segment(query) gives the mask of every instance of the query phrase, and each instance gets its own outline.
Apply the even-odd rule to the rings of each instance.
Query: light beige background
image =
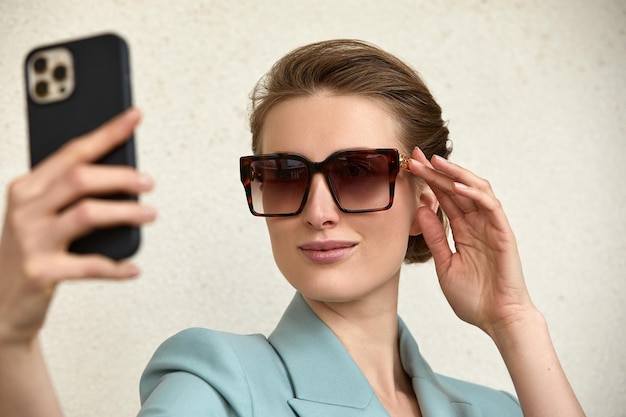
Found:
[[[626,148],[626,6],[622,0],[448,1],[362,1],[358,0],[244,1],[34,1],[0,0],[0,178],[2,199],[8,181],[27,170],[26,129],[21,67],[25,52],[39,44],[110,30],[123,34],[131,45],[135,101],[146,116],[137,134],[140,167],[158,180],[158,188],[144,199],[160,209],[159,223],[144,230],[144,245],[137,259],[145,272],[139,281],[122,284],[96,282],[64,285],[56,297],[43,337],[49,365],[68,416],[133,415],[138,409],[138,376],[161,340],[188,326],[202,326],[235,332],[270,332],[293,293],[274,267],[263,221],[249,215],[238,179],[238,156],[249,153],[246,98],[256,80],[285,52],[304,43],[336,37],[354,37],[369,40],[397,54],[419,70],[443,107],[456,148],[451,158],[490,179],[516,230],[530,292],[549,322],[555,344],[571,382],[589,416],[626,417],[624,290],[626,265],[624,159]],[[457,320],[441,294],[431,264],[404,270],[400,309],[433,367],[439,372],[508,390],[513,389],[497,351],[485,334]]]

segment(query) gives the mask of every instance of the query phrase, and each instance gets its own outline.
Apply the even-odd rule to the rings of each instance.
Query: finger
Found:
[[[450,248],[444,228],[436,214],[427,207],[421,207],[418,211],[418,221],[420,225],[424,239],[434,259],[438,273],[448,269],[452,258],[453,253]]]
[[[412,154],[412,159],[409,164],[409,168],[413,165],[415,169],[412,173],[426,181],[422,176],[432,177],[436,172],[429,160],[426,157],[423,152],[419,147],[415,147]],[[442,199],[447,199],[446,195],[451,193],[453,186],[453,181],[445,175],[441,176],[437,176],[435,181],[431,180],[431,184],[437,184],[438,186],[430,188],[438,195],[442,197]]]
[[[478,189],[490,194],[493,195],[493,191],[489,182],[473,173],[473,172],[435,154],[431,161],[433,168],[447,175],[455,181],[456,183],[463,184],[469,187]]]
[[[417,145],[413,150],[412,154],[412,158],[430,168],[433,168],[430,162],[421,149]]]
[[[82,136],[72,139],[59,150],[45,160],[33,170],[34,178],[45,184],[51,179],[55,178],[72,167],[81,163],[94,162],[101,158],[130,138],[131,134],[142,118],[139,109],[131,108],[112,119],[93,131]]]
[[[454,181],[452,190],[457,195],[472,201],[476,209],[490,212],[492,216],[492,222],[500,228],[509,228],[508,221],[505,215],[500,202],[496,197],[490,183],[486,180],[478,176],[469,170],[458,165],[439,156],[435,155],[432,161],[434,168],[450,176]]]
[[[460,183],[455,183],[455,191],[460,195],[473,200],[480,210],[490,213],[490,222],[497,228],[501,230],[506,230],[510,229],[510,225],[502,207],[501,203],[492,193],[486,192],[478,188],[473,188]]]
[[[473,202],[473,206],[491,211],[501,210],[501,204],[497,199],[489,182],[470,171],[442,157],[435,155],[432,160],[430,167],[439,172],[444,174],[450,179],[441,181],[449,195],[456,195],[465,197]],[[424,155],[419,148],[416,148],[418,152],[414,152],[422,161],[426,159]]]
[[[455,180],[446,174],[428,166],[427,164],[416,159],[410,159],[409,168],[412,173],[425,181],[435,194],[438,199],[442,209],[451,220],[462,217],[466,213],[477,210],[475,203],[470,199],[459,195],[455,191]]]
[[[439,202],[441,208],[451,222],[455,220],[464,216],[466,211],[471,208],[462,209],[449,192],[431,186],[431,188],[436,197]]]
[[[95,278],[114,279],[128,279],[137,277],[140,273],[140,269],[134,264],[126,262],[116,262],[103,256],[97,255],[88,255],[80,256],[76,255],[71,257],[71,263],[68,263],[68,269],[69,275],[65,275],[67,279]]]
[[[456,209],[455,205],[447,193],[440,190],[435,187],[429,187],[435,195],[440,206],[447,215],[462,215],[462,212]],[[409,162],[409,171],[411,171],[410,166],[412,161],[418,163],[414,168],[419,171],[421,165],[427,168],[434,169],[422,150],[416,146],[412,153],[412,158]],[[412,172],[415,176],[420,177],[420,174],[413,170]],[[446,206],[448,208],[449,214],[446,210]]]
[[[84,199],[84,200],[69,208],[62,213],[55,227],[57,231],[58,243],[63,244],[86,234],[94,229],[125,225],[137,226],[152,222],[156,219],[156,212],[154,208],[131,201],[119,201],[92,199]]]
[[[86,255],[66,254],[45,255],[30,260],[28,267],[28,275],[34,287],[51,288],[62,281],[89,278],[120,279],[128,279],[136,277],[140,274],[139,268],[134,264],[124,261],[118,262],[101,255],[94,254]]]
[[[55,212],[65,207],[80,198],[89,195],[94,196],[118,193],[136,195],[153,189],[154,182],[148,175],[139,173],[134,168],[119,166],[91,165],[82,164],[67,172],[58,182],[51,184],[47,192],[32,202],[39,212]]]

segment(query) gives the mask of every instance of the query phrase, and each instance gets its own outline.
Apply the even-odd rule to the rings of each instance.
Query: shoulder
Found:
[[[240,355],[254,351],[257,354],[266,355],[272,352],[271,347],[264,336],[259,334],[249,335],[241,335],[200,328],[189,328],[178,333],[164,341],[157,349],[149,365],[161,367],[171,364],[182,367],[186,370],[196,370],[198,366],[219,367],[226,365],[230,367],[237,363],[224,363],[223,359],[238,359]]]
[[[516,397],[507,392],[495,389],[481,385],[453,378],[436,374],[436,378],[442,385],[450,388],[460,395],[469,402],[481,409],[484,417],[494,416],[523,417],[519,403]]]
[[[150,377],[150,373],[168,372],[174,369],[194,373],[208,369],[219,370],[228,367],[233,371],[239,366],[239,359],[245,360],[245,355],[253,352],[257,355],[266,356],[271,353],[272,349],[264,336],[259,334],[251,335],[240,335],[199,328],[191,328],[182,331],[164,341],[155,352],[144,374],[144,378]]]
[[[192,328],[183,331],[169,338],[157,349],[142,375],[140,386],[142,409],[169,407],[173,397],[180,402],[182,398],[190,397],[184,402],[186,409],[197,407],[197,411],[195,415],[204,410],[224,409],[226,414],[235,411],[235,415],[248,415],[253,406],[252,399],[269,381],[288,390],[289,385],[286,373],[279,358],[265,337],[261,335],[239,335],[199,328]],[[195,405],[190,407],[189,401]]]

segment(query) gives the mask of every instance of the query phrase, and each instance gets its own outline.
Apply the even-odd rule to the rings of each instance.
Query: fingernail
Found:
[[[134,107],[127,109],[122,115],[122,119],[126,121],[133,121],[133,122],[140,119],[142,115],[141,114],[140,110]]]
[[[447,159],[442,157],[439,155],[435,154],[434,156],[433,154],[433,158],[434,158],[442,162],[447,163],[448,161]]]
[[[132,264],[128,264],[126,267],[127,273],[130,278],[135,277],[139,275],[141,271],[140,270],[136,265]]]
[[[157,214],[156,210],[154,208],[150,207],[144,206],[141,211],[141,216],[143,220],[150,221],[155,219]]]
[[[468,186],[462,183],[456,182],[454,182],[454,186],[460,189],[464,189],[464,190],[469,188]]]
[[[145,174],[140,174],[139,178],[138,179],[138,184],[141,190],[148,190],[152,188],[154,184],[154,180],[149,175]]]

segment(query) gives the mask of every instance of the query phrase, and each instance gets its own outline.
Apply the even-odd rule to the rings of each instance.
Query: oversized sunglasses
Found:
[[[300,154],[290,153],[281,153],[246,156],[240,158],[241,181],[244,187],[251,213],[256,216],[273,217],[298,215],[303,209],[306,203],[312,178],[315,173],[321,173],[325,178],[334,200],[341,211],[347,213],[360,213],[380,211],[389,209],[393,202],[395,183],[400,168],[408,169],[409,158],[390,148],[391,149],[366,149],[344,150],[333,153],[321,162],[312,162]]]

